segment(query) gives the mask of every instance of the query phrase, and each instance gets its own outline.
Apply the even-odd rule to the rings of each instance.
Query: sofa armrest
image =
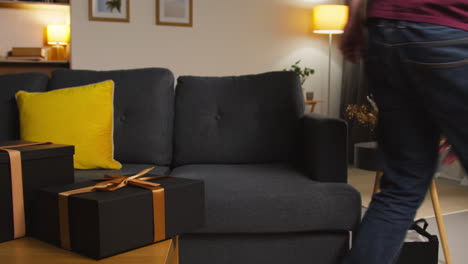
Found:
[[[303,166],[306,174],[313,180],[324,182],[347,182],[347,124],[344,120],[333,118],[317,114],[309,113],[303,116]]]

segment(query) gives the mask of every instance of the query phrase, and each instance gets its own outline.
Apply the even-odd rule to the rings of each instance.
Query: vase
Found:
[[[307,101],[312,100],[314,99],[314,92],[310,91],[312,92],[306,92],[306,100],[309,100]]]

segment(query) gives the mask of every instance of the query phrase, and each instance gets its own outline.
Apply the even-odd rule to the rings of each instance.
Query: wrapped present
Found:
[[[11,240],[25,236],[26,232],[30,233],[34,232],[30,223],[33,222],[34,214],[34,201],[36,198],[36,190],[48,186],[63,184],[73,183],[74,179],[73,161],[74,147],[70,146],[45,143],[39,143],[20,141],[5,141],[0,143],[0,242]]]
[[[100,182],[86,182],[69,185],[48,188],[41,190],[37,201],[38,217],[35,223],[37,227],[37,238],[94,259],[101,259],[170,238],[193,230],[203,226],[205,213],[204,208],[204,185],[203,181],[163,176],[147,175],[149,168],[135,175],[130,176],[114,175],[108,175]]]

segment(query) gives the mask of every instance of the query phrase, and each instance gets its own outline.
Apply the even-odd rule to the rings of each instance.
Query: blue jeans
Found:
[[[379,123],[377,128],[379,148],[385,160],[384,173],[381,183],[381,192],[373,196],[372,201],[354,238],[352,248],[343,262],[347,264],[388,264],[395,263],[407,231],[414,219],[416,212],[423,200],[436,170],[440,135],[445,135],[459,157],[465,169],[468,169],[468,31],[438,25],[395,20],[378,19],[370,22],[369,29],[369,45],[367,67],[371,89],[379,108]]]

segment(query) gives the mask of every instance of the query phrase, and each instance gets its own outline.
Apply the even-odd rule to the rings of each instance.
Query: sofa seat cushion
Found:
[[[122,168],[119,170],[108,170],[104,169],[90,170],[75,170],[75,182],[81,182],[93,180],[97,178],[102,178],[104,175],[109,174],[130,175],[135,174],[143,170],[152,167],[156,167],[149,174],[162,175],[169,175],[170,171],[169,167],[162,166],[158,166],[151,164],[122,164]]]
[[[206,197],[206,224],[204,228],[195,231],[195,233],[269,233],[315,231],[333,231],[352,230],[359,221],[361,213],[361,201],[359,193],[350,185],[343,183],[325,183],[315,182],[291,166],[284,164],[263,164],[261,165],[186,165],[173,169],[171,175],[179,177],[204,180]]]

